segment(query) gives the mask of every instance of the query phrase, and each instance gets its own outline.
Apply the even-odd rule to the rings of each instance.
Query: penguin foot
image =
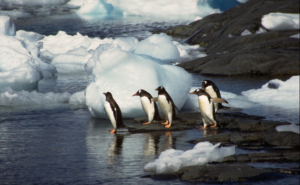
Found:
[[[216,127],[218,125],[216,124],[213,125],[209,127]]]
[[[165,122],[161,124],[167,125],[168,123],[168,119],[166,122]]]
[[[171,132],[166,132],[165,135],[166,137],[170,137],[171,136]]]
[[[109,130],[110,133],[116,133],[116,129],[111,129],[113,130]]]
[[[145,122],[147,123],[143,123],[143,125],[146,125],[151,123],[149,122]]]
[[[199,128],[199,130],[202,130],[203,128],[203,130],[207,128],[206,124],[205,126]]]
[[[170,123],[166,125],[165,124],[165,128],[170,128],[171,127],[171,123]]]

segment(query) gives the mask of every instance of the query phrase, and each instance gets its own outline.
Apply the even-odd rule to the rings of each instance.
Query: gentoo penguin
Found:
[[[105,105],[104,104],[106,112],[114,128],[108,132],[115,133],[117,128],[126,128],[126,127],[123,123],[122,114],[120,109],[118,105],[114,99],[113,98],[112,94],[109,92],[105,92],[107,93],[102,93],[106,96]]]
[[[165,117],[166,121],[167,122],[161,123],[166,125],[165,128],[170,128],[172,123],[172,119],[173,121],[175,117],[176,118],[175,108],[176,108],[178,112],[179,112],[172,99],[165,89],[165,88],[161,86],[156,89],[158,92],[158,102],[161,109]]]
[[[142,105],[143,108],[148,117],[148,122],[142,124],[144,125],[149,124],[153,122],[153,120],[161,120],[161,118],[160,118],[157,106],[151,94],[146,91],[142,89],[140,89],[132,96],[140,96],[141,101]]]
[[[204,80],[202,83],[202,89],[206,91],[205,92],[209,94],[211,98],[221,98],[221,96],[220,92],[218,88],[215,84],[215,83],[209,80]],[[214,109],[216,113],[217,111],[218,110],[223,108],[227,108],[229,107],[225,107],[220,103],[214,103]]]
[[[190,93],[190,94],[194,94],[198,95],[199,108],[200,108],[201,113],[204,126],[203,129],[204,129],[208,126],[212,127],[216,127],[217,126],[217,122],[215,117],[214,104],[215,103],[217,102],[228,103],[227,101],[219,98],[211,98],[211,96],[202,89],[196,89],[195,91]]]

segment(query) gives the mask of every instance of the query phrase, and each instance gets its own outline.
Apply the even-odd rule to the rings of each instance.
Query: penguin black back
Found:
[[[112,94],[109,92],[105,92],[107,93],[103,93],[106,97],[106,101],[109,103],[114,115],[114,119],[116,120],[116,128],[126,128],[126,127],[123,122],[122,115],[121,111],[118,105],[114,99],[113,98]]]

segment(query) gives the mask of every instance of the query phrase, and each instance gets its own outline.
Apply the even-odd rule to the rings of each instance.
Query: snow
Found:
[[[292,124],[288,125],[281,125],[276,127],[276,130],[279,132],[293,132],[299,134],[300,134],[300,127],[295,124]]]
[[[248,30],[244,30],[241,34],[241,36],[251,35],[252,33]]]
[[[145,171],[154,172],[158,174],[168,173],[172,173],[177,171],[184,167],[193,166],[203,165],[212,162],[221,162],[224,157],[235,154],[235,146],[225,147],[219,147],[220,143],[214,145],[209,142],[201,142],[196,144],[193,149],[185,151],[172,149],[169,149],[161,153],[159,157],[153,162],[147,163],[144,168]]]
[[[277,12],[275,13],[270,13],[262,17],[262,21],[261,22],[264,27],[270,30],[286,30],[295,29],[299,29],[299,14],[295,14],[281,13]]]

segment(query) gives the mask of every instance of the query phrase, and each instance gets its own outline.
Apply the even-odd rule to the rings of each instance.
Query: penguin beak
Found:
[[[106,95],[106,93],[102,93],[105,95]]]
[[[158,89],[154,89],[157,91],[159,91],[159,88],[156,88]]]
[[[135,96],[137,96],[137,94],[132,95]]]
[[[188,93],[190,94],[194,94],[194,92],[190,92],[192,93]]]

